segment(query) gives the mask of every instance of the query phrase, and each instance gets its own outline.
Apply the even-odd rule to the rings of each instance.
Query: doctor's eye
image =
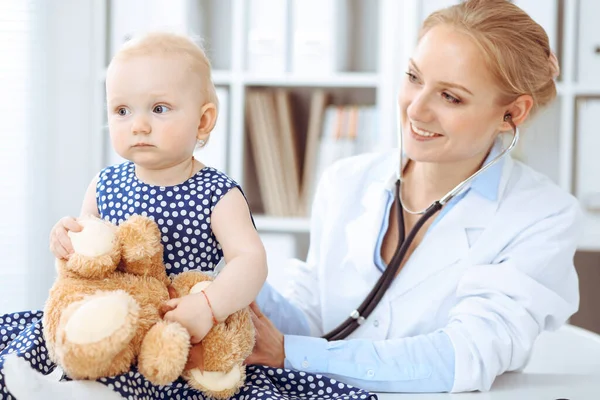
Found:
[[[409,71],[405,73],[408,77],[408,80],[412,83],[418,83],[418,79],[416,75]]]
[[[116,109],[116,113],[120,116],[125,116],[130,114],[130,110],[124,107],[120,107]]]
[[[153,112],[159,114],[163,114],[169,111],[171,109],[165,105],[157,105],[153,108]]]
[[[445,92],[443,92],[442,95],[443,98],[447,101],[453,104],[460,104],[461,102],[461,100]]]

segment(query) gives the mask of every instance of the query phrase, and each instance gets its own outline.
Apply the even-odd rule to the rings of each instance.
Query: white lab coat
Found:
[[[379,340],[419,335],[442,329],[449,335],[455,350],[455,379],[452,391],[488,390],[497,375],[524,367],[535,339],[544,330],[555,330],[579,308],[578,278],[572,261],[578,240],[581,213],[576,199],[530,168],[507,157],[503,165],[497,201],[490,200],[472,190],[429,230],[368,320],[349,337]],[[306,314],[313,336],[320,336],[336,327],[362,302],[381,274],[374,261],[376,243],[385,215],[388,190],[392,190],[398,168],[398,157],[391,153],[387,155],[364,155],[340,161],[325,173],[318,187],[312,212],[311,243],[307,262],[295,262],[293,278],[285,295]]]

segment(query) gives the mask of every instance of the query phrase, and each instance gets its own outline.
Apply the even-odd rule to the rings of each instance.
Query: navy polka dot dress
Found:
[[[190,270],[199,270],[210,273],[223,256],[222,250],[211,229],[211,214],[218,201],[233,188],[241,189],[238,184],[222,172],[210,167],[205,167],[183,183],[167,187],[149,185],[139,180],[135,173],[135,164],[129,161],[122,164],[106,168],[101,171],[96,189],[96,197],[99,213],[102,218],[117,225],[126,220],[132,215],[144,215],[152,219],[157,223],[162,234],[162,243],[164,247],[164,262],[169,276]]]
[[[333,399],[342,400],[361,399],[376,400],[378,396],[322,375],[253,365],[247,367],[247,376],[246,383],[232,399],[237,400],[266,399],[285,400],[326,400]],[[42,314],[40,310],[0,315],[0,400],[13,400],[10,390],[4,383],[3,372],[4,358],[10,354],[16,354],[24,359],[37,371],[45,375],[52,373],[56,380],[69,380],[69,378],[56,373],[56,365],[51,362],[43,339]],[[100,378],[98,381],[119,394],[125,399],[140,399],[147,400],[160,399],[203,400],[206,398],[200,392],[188,386],[182,378],[169,385],[163,386],[153,385],[140,374],[134,366],[129,372],[114,377]]]
[[[166,187],[147,185],[136,178],[133,162],[127,162],[101,171],[96,190],[98,210],[103,219],[119,224],[132,215],[139,214],[152,218],[160,227],[164,249],[164,260],[169,276],[193,269],[211,272],[223,256],[222,250],[211,230],[210,217],[215,206],[223,196],[238,185],[224,174],[210,167],[205,167],[182,184]],[[321,375],[261,366],[248,366],[246,384],[232,399],[239,400],[262,399],[337,399],[341,400],[360,399],[378,399],[375,395]],[[0,315],[0,399],[14,399],[5,385],[2,369],[7,354],[15,353],[29,362],[32,368],[47,376],[57,367],[50,360],[44,343],[41,310]],[[133,365],[132,370],[118,376],[102,378],[97,380],[126,399],[205,399],[202,393],[190,387],[181,378],[169,385],[163,386],[154,385],[144,378]],[[67,376],[54,373],[55,379],[70,380]]]

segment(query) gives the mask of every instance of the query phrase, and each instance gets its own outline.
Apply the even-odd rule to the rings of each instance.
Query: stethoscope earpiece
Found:
[[[509,122],[507,121],[512,120],[512,115],[510,113],[506,113],[504,117],[504,121]]]

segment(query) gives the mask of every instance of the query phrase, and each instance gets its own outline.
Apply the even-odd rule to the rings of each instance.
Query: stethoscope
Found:
[[[421,211],[412,211],[402,206],[402,197],[400,188],[403,177],[402,140],[401,125],[398,121],[398,133],[400,144],[400,165],[398,178],[395,184],[395,201],[398,212],[397,218],[399,234],[398,244],[388,266],[373,288],[360,305],[350,313],[349,317],[336,328],[323,336],[327,340],[341,340],[346,338],[355,330],[364,323],[383,297],[396,275],[414,238],[425,223],[453,198],[459,194],[474,179],[497,162],[515,147],[519,138],[519,131],[512,119],[511,114],[507,113],[504,117],[504,121],[508,122],[513,130],[513,139],[509,146],[493,159],[455,187],[439,200],[433,203],[427,208]],[[410,214],[421,216],[409,233],[405,236],[403,209]]]

